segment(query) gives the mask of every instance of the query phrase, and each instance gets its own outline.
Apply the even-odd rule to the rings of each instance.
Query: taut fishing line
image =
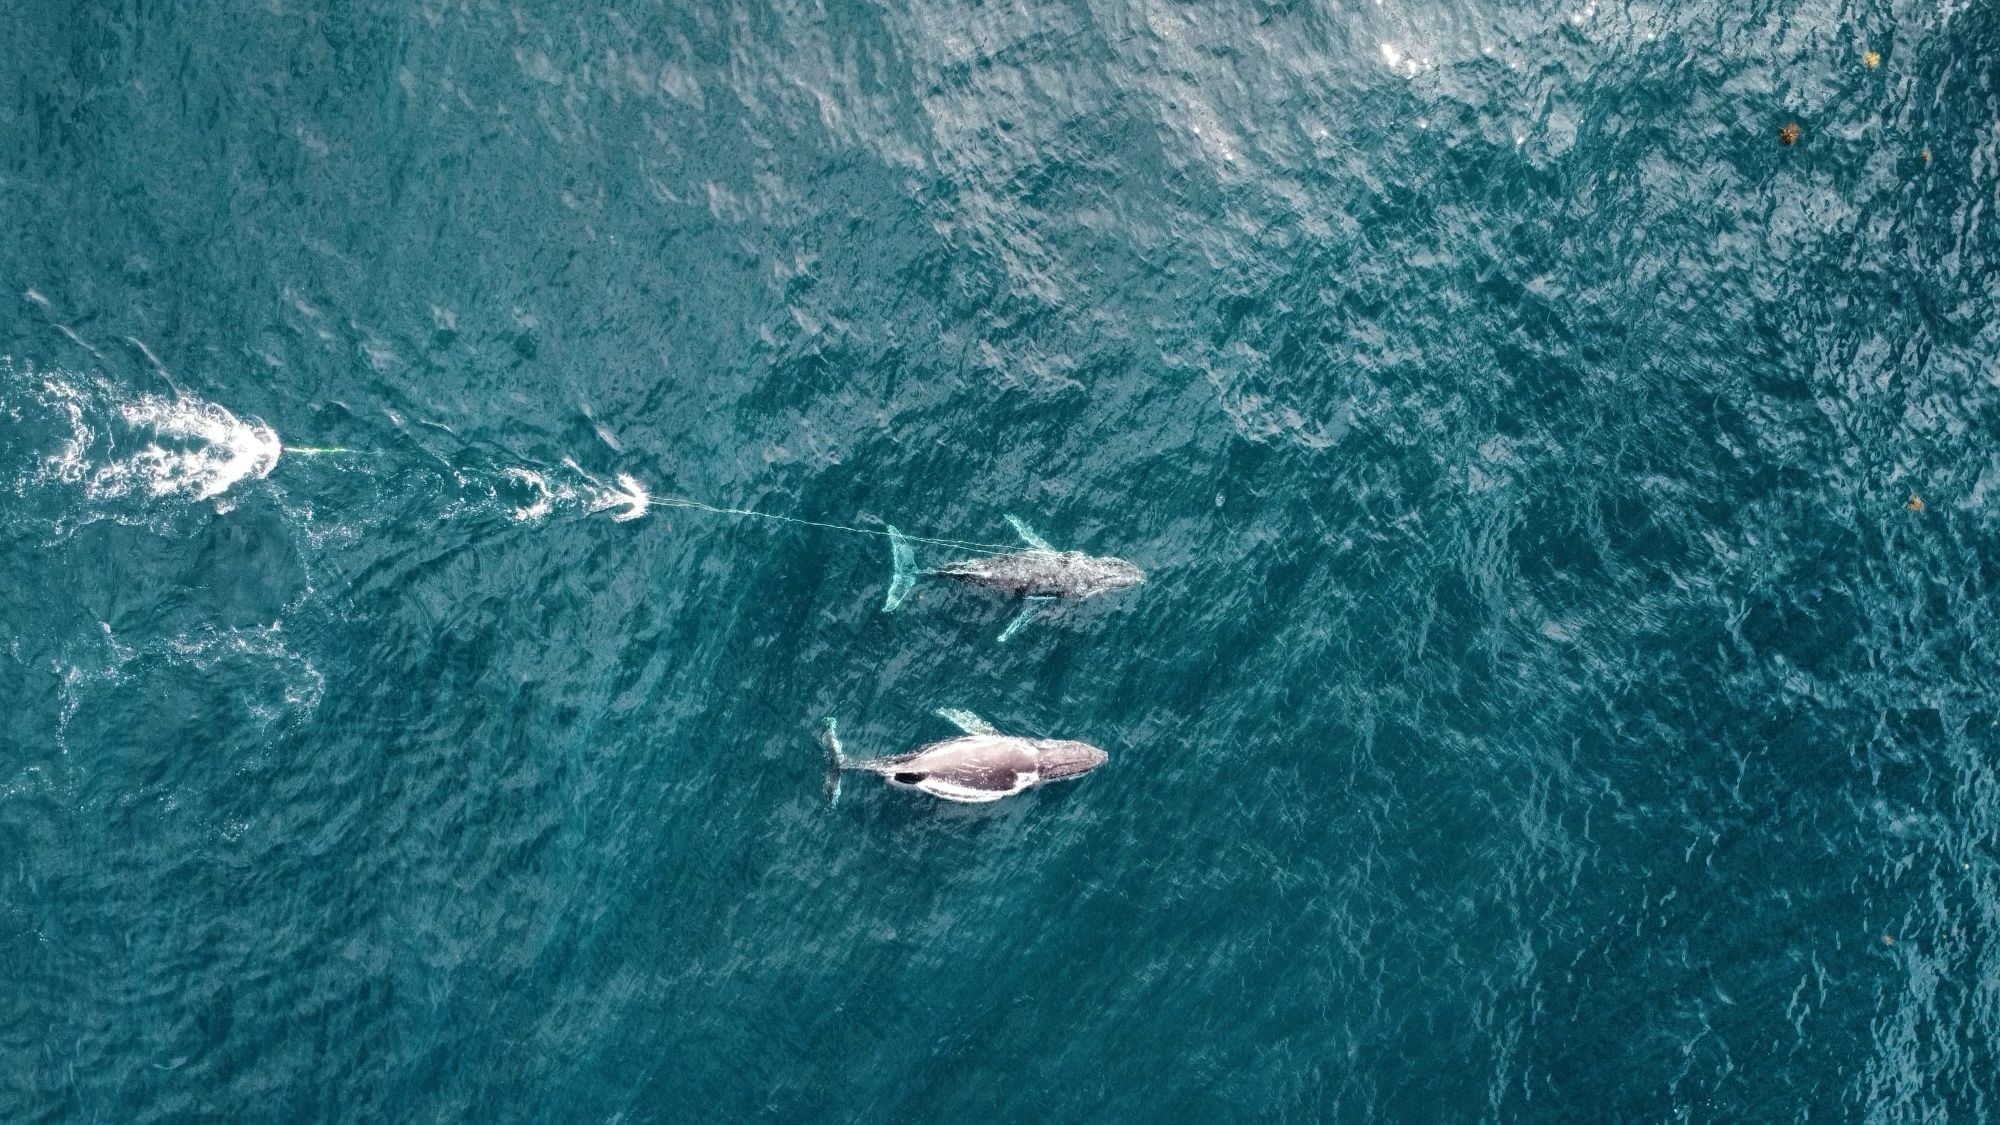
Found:
[[[716,506],[683,497],[668,497],[648,500],[653,505],[696,510],[718,514],[762,519],[864,535],[942,546],[975,553],[998,554],[1019,552],[1020,547],[897,533],[887,529],[857,527],[751,510]]]
[[[964,540],[910,535],[887,528],[860,527],[754,510],[709,504],[686,496],[652,497],[631,475],[619,474],[614,487],[598,480],[572,460],[565,457],[563,464],[597,488],[600,494],[592,504],[592,512],[620,508],[613,518],[620,521],[636,519],[651,507],[667,507],[784,523],[914,543],[924,543],[979,554],[1004,554],[1018,551],[1019,547]]]
[[[15,493],[34,485],[80,485],[90,501],[141,500],[224,501],[225,494],[244,483],[268,476],[284,458],[383,458],[389,453],[334,444],[284,444],[273,429],[255,418],[240,418],[220,405],[186,395],[133,394],[96,377],[59,371],[17,370],[10,359],[0,358],[0,371],[14,397],[40,410],[26,422],[42,424],[60,448],[28,458],[11,484]],[[510,508],[513,520],[539,521],[560,506],[576,506],[621,522],[638,519],[655,506],[889,539],[899,575],[912,570],[908,545],[922,544],[978,555],[1017,553],[1019,546],[937,536],[906,535],[888,526],[866,527],[717,504],[678,495],[654,497],[632,476],[621,473],[606,482],[565,457],[560,464],[584,484],[576,486],[549,479],[556,474],[525,467],[500,467],[492,479],[530,490],[528,501]]]

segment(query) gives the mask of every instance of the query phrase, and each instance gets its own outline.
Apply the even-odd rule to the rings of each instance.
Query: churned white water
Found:
[[[129,392],[77,373],[27,371],[23,402],[10,411],[10,418],[47,428],[47,440],[29,442],[39,447],[15,481],[16,491],[36,483],[80,486],[89,500],[110,500],[134,496],[199,502],[220,498],[242,482],[266,477],[279,462],[283,447],[275,429],[254,418],[242,418],[223,406],[191,396]],[[21,380],[9,365],[0,371]]]

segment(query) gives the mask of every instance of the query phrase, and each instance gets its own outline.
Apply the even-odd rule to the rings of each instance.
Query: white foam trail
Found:
[[[59,705],[54,736],[58,748],[67,755],[66,733],[75,716],[102,694],[122,694],[146,682],[145,677],[161,674],[159,665],[190,669],[215,681],[218,692],[236,701],[259,726],[299,723],[316,711],[324,695],[326,680],[310,658],[294,652],[288,644],[281,619],[267,625],[249,626],[198,625],[190,631],[166,637],[128,641],[115,636],[109,623],[99,622],[100,641],[93,643],[79,640],[51,664],[57,676]]]
[[[95,436],[85,421],[82,397],[72,386],[56,380],[48,380],[43,387],[53,398],[52,404],[66,416],[71,434],[59,450],[43,459],[45,471],[59,481],[74,483],[82,481],[89,468],[88,449]]]
[[[130,395],[88,377],[29,370],[25,374],[40,385],[28,395],[49,414],[51,437],[60,432],[56,448],[37,457],[15,487],[51,483],[81,486],[89,500],[103,500],[137,496],[155,499],[216,500],[242,481],[268,476],[282,455],[282,445],[276,432],[256,419],[242,419],[220,405],[184,396]],[[13,374],[11,365],[0,359],[0,374]]]
[[[618,489],[601,488],[591,507],[592,512],[612,510],[614,522],[626,522],[643,517],[652,502],[647,490],[628,474],[621,473],[616,476]]]
[[[614,522],[626,522],[640,518],[646,514],[652,503],[648,490],[628,473],[618,473],[615,478],[615,485],[603,482],[582,468],[575,460],[565,457],[562,464],[584,481],[588,486],[584,494],[586,510],[590,513],[611,512]],[[567,494],[559,497],[567,500]]]
[[[614,522],[626,522],[643,517],[653,504],[648,489],[629,474],[618,473],[613,484],[596,478],[571,459],[565,458],[562,465],[581,480],[579,485],[552,482],[544,471],[518,466],[502,468],[503,478],[527,492],[527,498],[509,510],[509,517],[518,522],[540,521],[558,508],[581,507],[586,514],[610,513]]]
[[[270,700],[246,699],[247,710],[265,724],[288,716],[301,717],[315,711],[324,694],[325,678],[309,658],[293,653],[286,641],[281,620],[264,626],[232,627],[201,626],[197,631],[169,638],[161,645],[171,658],[207,673],[225,661],[244,660],[261,663],[279,675],[282,705]]]
[[[510,467],[503,470],[503,475],[510,480],[526,486],[533,491],[533,499],[528,503],[510,510],[509,517],[518,522],[526,522],[540,520],[548,515],[558,497],[543,474],[526,468]],[[564,489],[566,495],[570,490]]]
[[[155,498],[182,496],[198,501],[218,498],[241,480],[263,478],[277,465],[283,447],[276,432],[259,422],[241,420],[220,405],[189,399],[144,395],[118,407],[122,420],[146,444],[134,452],[99,466],[90,478],[89,493],[94,498],[120,497],[141,491]]]

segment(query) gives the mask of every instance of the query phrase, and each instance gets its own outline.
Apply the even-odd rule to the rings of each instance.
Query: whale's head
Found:
[[[1090,558],[1083,569],[1085,573],[1082,577],[1080,595],[1086,597],[1101,593],[1133,587],[1145,583],[1145,574],[1139,567],[1125,560],[1117,558]]]
[[[1108,759],[1105,752],[1087,743],[1067,740],[1036,740],[1036,745],[1039,774],[1044,781],[1078,777],[1103,764]]]

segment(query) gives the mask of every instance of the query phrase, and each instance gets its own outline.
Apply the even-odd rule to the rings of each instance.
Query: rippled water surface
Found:
[[[1991,3],[1396,4],[954,3],[20,3],[0,20],[0,965],[0,1118],[9,1121],[1982,1121],[2000,1113],[2000,19]],[[952,805],[856,776],[830,808],[814,728],[832,714],[855,753],[892,754],[950,734],[933,708],[969,708],[1010,733],[1088,740],[1111,754],[1103,770],[992,805]],[[1002,633],[1016,606],[933,578],[888,615],[886,522],[928,537],[1006,544],[1015,512],[1061,546],[1132,559],[1150,580]],[[676,497],[839,527],[677,507]]]

